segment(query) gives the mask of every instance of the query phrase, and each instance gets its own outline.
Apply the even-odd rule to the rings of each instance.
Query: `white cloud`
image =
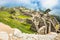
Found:
[[[4,6],[3,5],[8,3],[10,1],[6,0],[0,0],[0,6]]]
[[[0,1],[0,5],[5,4],[7,2],[3,1]]]
[[[32,9],[37,7],[37,5],[30,2],[34,1],[32,0],[16,0],[14,1],[21,4],[22,2],[22,6],[23,5],[27,7]]]
[[[23,5],[21,6],[30,6],[28,7],[32,8],[37,5],[31,3],[32,0],[0,0],[0,6],[1,6],[6,4],[7,5],[11,3],[14,4],[14,3],[22,5],[21,4]]]
[[[58,1],[59,0],[40,0],[41,4],[43,8],[52,8],[57,5]]]
[[[31,8],[37,8],[38,7],[36,3],[31,3],[34,1],[39,1],[37,0],[0,0],[0,5],[2,5],[6,4],[7,6],[7,4],[12,2],[12,4],[16,4],[14,3],[19,4],[23,6],[23,5],[26,6],[30,7]],[[40,4],[39,6],[43,8],[43,9],[46,8],[52,8],[57,4],[58,0],[39,0]]]
[[[29,4],[30,2],[30,0],[13,0],[16,1],[18,3],[22,3]]]

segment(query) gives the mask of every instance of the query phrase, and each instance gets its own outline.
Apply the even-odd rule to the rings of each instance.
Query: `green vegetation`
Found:
[[[13,15],[6,11],[0,11],[0,22],[2,22],[12,27],[13,28],[17,28],[23,32],[26,33],[36,33],[31,30],[30,31],[30,27],[31,25],[26,23],[26,22],[21,23],[20,21],[10,18],[11,15]],[[22,15],[20,15],[15,17],[19,18],[30,18],[28,16]]]
[[[22,15],[17,16],[18,18],[27,19],[31,17],[27,16],[20,14]]]
[[[0,7],[0,22],[4,23],[8,25],[13,28],[17,28],[23,32],[26,33],[37,33],[33,31],[32,32],[31,28],[32,24],[31,26],[32,22],[30,21],[31,19],[30,13],[34,13],[37,11],[33,10],[32,12],[32,10],[24,8],[6,8],[2,7],[1,9]],[[50,17],[52,20],[54,17],[52,14]],[[58,30],[58,26],[59,26],[57,23],[56,27]],[[48,9],[48,12],[46,9],[47,14],[50,10]],[[59,18],[58,17],[54,16],[57,18],[58,18],[58,22],[59,20]],[[40,15],[43,16],[43,14]],[[28,24],[29,21],[30,24]],[[36,14],[34,14],[34,15],[35,15]],[[27,20],[28,19],[30,20]],[[35,27],[35,26],[34,25],[34,27]]]

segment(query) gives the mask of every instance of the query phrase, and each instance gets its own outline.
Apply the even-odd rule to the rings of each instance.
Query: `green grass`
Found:
[[[31,25],[26,23],[25,21],[25,23],[21,23],[21,22],[10,18],[11,14],[8,13],[10,12],[4,11],[0,11],[0,22],[4,23],[8,25],[13,28],[17,28],[23,32],[26,33],[36,33],[31,30],[30,31],[30,27]],[[29,18],[27,16],[19,15],[21,16],[17,16],[20,18]]]
[[[27,19],[28,18],[29,19],[31,17],[27,16],[20,14],[22,15],[17,16],[18,18]]]

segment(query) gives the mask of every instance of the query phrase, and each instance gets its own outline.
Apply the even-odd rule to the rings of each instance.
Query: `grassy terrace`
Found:
[[[8,13],[10,12],[4,11],[0,11],[0,22],[2,22],[12,27],[13,28],[17,28],[23,32],[26,33],[34,33],[31,29],[30,31],[30,26],[32,25],[25,23],[27,22],[21,23],[21,22],[10,18],[11,14]],[[19,16],[17,17],[19,18],[29,18],[27,16],[21,15]]]
[[[25,19],[30,17],[28,15],[28,17],[24,15],[16,16],[19,18]]]

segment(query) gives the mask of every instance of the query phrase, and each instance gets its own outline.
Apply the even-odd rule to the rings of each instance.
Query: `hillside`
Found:
[[[0,22],[4,23],[12,27],[13,28],[17,28],[23,32],[28,33],[34,33],[34,31],[31,31],[30,28],[31,25],[25,22],[25,19],[31,18],[29,16],[23,15],[20,11],[16,9],[14,13],[14,9],[13,11],[14,8],[1,8],[0,11]],[[19,15],[14,15],[17,14]],[[22,10],[24,10],[23,8]],[[17,10],[17,11],[16,12],[16,10]]]
[[[57,32],[58,31],[60,26],[59,26],[60,24],[59,24],[59,21],[57,21],[57,19],[53,15],[51,15],[48,13],[51,10],[49,9],[44,12],[44,11],[36,11],[36,10],[31,10],[31,9],[28,9],[23,7],[6,8],[6,7],[2,7],[0,8],[0,22],[4,23],[10,26],[10,27],[12,27],[12,28],[17,28],[22,31],[23,33],[40,33],[42,31],[43,33],[42,34],[46,31],[46,33],[48,33],[54,31],[54,32]],[[47,27],[48,29],[46,29]],[[44,32],[43,30],[45,30]],[[42,29],[44,29],[42,30]],[[51,27],[51,28],[50,28]],[[46,30],[45,29],[46,29]],[[48,30],[48,31],[47,30]],[[60,31],[59,32],[60,32]]]

